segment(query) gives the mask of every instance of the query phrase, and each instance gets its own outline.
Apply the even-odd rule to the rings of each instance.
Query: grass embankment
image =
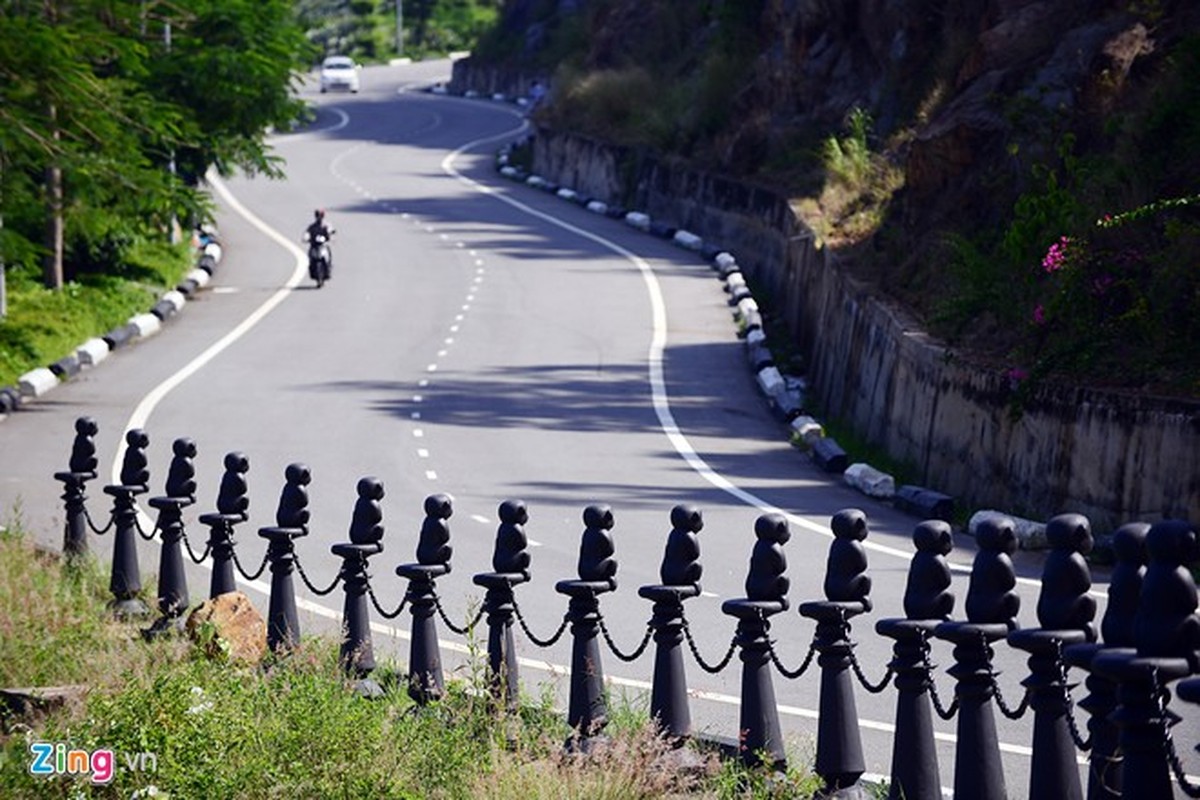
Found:
[[[123,324],[133,315],[146,312],[164,291],[175,286],[194,264],[195,252],[190,246],[145,242],[132,245],[126,262],[118,274],[81,273],[57,292],[41,286],[40,276],[29,270],[9,269],[6,273],[8,314],[0,323],[0,387],[14,385],[20,376],[31,369],[47,365],[71,353],[87,339],[101,335]]]
[[[480,667],[452,677],[444,700],[421,708],[408,699],[401,667],[387,663],[373,674],[386,689],[384,698],[368,700],[356,695],[337,667],[337,642],[307,638],[296,653],[259,669],[208,659],[182,639],[143,642],[136,624],[114,622],[106,610],[107,571],[91,563],[67,570],[53,557],[38,553],[22,534],[0,533],[0,687],[86,684],[85,696],[36,720],[0,716],[0,796],[7,798],[78,797],[267,798],[538,798],[808,797],[816,786],[813,776],[795,772],[780,777],[750,771],[701,753],[702,769],[687,772],[665,767],[659,757],[670,749],[652,733],[640,700],[612,701],[611,745],[588,757],[564,755],[561,745],[569,732],[547,696],[540,702],[526,702],[515,719],[500,720],[483,692]],[[112,750],[115,769],[111,783],[96,786],[88,777],[31,775],[32,742],[65,743],[67,748]]]

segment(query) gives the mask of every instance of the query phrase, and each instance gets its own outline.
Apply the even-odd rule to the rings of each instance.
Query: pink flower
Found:
[[[1059,241],[1051,245],[1048,250],[1042,261],[1042,266],[1045,272],[1049,273],[1053,273],[1065,267],[1068,253],[1068,246],[1071,240],[1066,236],[1062,236]]]
[[[1043,325],[1045,322],[1045,310],[1042,304],[1038,304],[1033,311],[1032,318],[1035,325]]]

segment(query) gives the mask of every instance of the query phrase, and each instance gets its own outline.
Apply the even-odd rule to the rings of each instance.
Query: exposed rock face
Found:
[[[225,651],[230,659],[252,665],[260,662],[267,652],[266,626],[262,617],[246,595],[240,592],[229,592],[208,600],[191,612],[186,623],[186,629],[192,641],[203,647],[210,657],[216,657]],[[205,623],[211,623],[213,636],[207,635]]]

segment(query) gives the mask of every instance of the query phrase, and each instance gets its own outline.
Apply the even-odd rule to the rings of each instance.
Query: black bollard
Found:
[[[946,558],[953,546],[950,524],[939,520],[929,520],[916,525],[912,538],[917,551],[910,565],[904,598],[905,618],[881,619],[876,625],[876,632],[895,640],[890,668],[894,670],[897,693],[896,732],[893,744],[888,800],[941,800],[942,794],[934,735],[930,692],[932,677],[927,640],[939,623],[948,619],[954,604],[954,596],[949,590],[953,579]]]
[[[137,551],[137,517],[136,496],[148,491],[149,474],[145,452],[150,439],[142,429],[131,429],[125,436],[127,447],[124,454],[119,484],[105,486],[103,491],[113,497],[114,544],[110,590],[115,597],[110,605],[116,616],[123,618],[144,617],[150,614],[149,608],[138,596],[142,589]]]
[[[573,732],[566,743],[567,751],[588,753],[595,740],[599,739],[608,719],[599,640],[599,595],[616,589],[617,562],[612,558],[614,547],[610,532],[615,522],[609,506],[591,505],[582,512],[585,529],[582,533],[577,580],[558,581],[556,591],[569,597],[568,612],[572,636],[572,651],[568,724]]]
[[[63,500],[65,512],[63,555],[69,561],[88,553],[88,527],[86,511],[86,482],[97,477],[97,462],[94,439],[98,431],[97,423],[91,417],[79,417],[75,423],[75,434],[68,471],[55,473],[54,478],[64,484]]]
[[[213,566],[209,597],[214,598],[221,594],[236,591],[234,568],[234,526],[247,520],[249,503],[247,482],[245,476],[249,468],[248,458],[240,452],[230,452],[224,458],[224,471],[218,493],[216,512],[203,514],[199,517],[200,523],[210,526],[210,536],[208,542],[211,551]]]
[[[272,575],[267,626],[267,644],[277,654],[293,650],[300,642],[300,628],[296,605],[293,574],[295,567],[294,539],[307,535],[309,518],[307,485],[311,482],[311,472],[305,464],[292,463],[285,469],[285,483],[280,496],[276,514],[276,526],[259,528],[259,535],[269,541],[267,556]]]
[[[680,745],[693,734],[687,694],[687,683],[682,650],[684,635],[683,601],[699,595],[701,590],[699,582],[702,572],[698,534],[704,525],[700,510],[686,505],[677,505],[670,511],[672,528],[668,536],[660,572],[661,585],[640,586],[638,594],[654,603],[651,621],[656,649],[651,696],[650,715],[661,732],[675,745]]]
[[[181,510],[195,502],[194,458],[197,452],[195,443],[187,438],[178,438],[173,444],[173,455],[165,487],[165,495],[149,499],[149,504],[159,511],[158,524],[161,540],[157,603],[160,617],[142,634],[148,638],[183,632],[183,615],[189,605],[189,599],[183,560],[182,539],[184,532]]]
[[[1083,800],[1076,764],[1076,748],[1069,728],[1067,696],[1070,686],[1065,680],[1062,658],[1062,647],[1096,641],[1097,632],[1093,623],[1097,602],[1087,594],[1091,587],[1090,571],[1083,556],[1092,550],[1093,541],[1088,520],[1079,514],[1064,514],[1052,518],[1047,525],[1047,537],[1051,550],[1044,565],[1037,611],[1040,628],[1017,630],[1008,635],[1008,644],[1029,653],[1030,674],[1022,683],[1030,692],[1030,708],[1035,712],[1029,796],[1031,800]]]
[[[356,485],[357,497],[349,532],[351,542],[331,545],[332,554],[344,559],[341,570],[345,593],[342,638],[339,661],[347,675],[355,681],[355,689],[360,695],[373,698],[383,696],[383,689],[368,677],[375,667],[367,597],[368,579],[368,558],[383,551],[383,546],[381,541],[384,531],[380,501],[384,495],[384,485],[375,477],[362,477]]]
[[[1124,649],[1131,654],[1136,653],[1134,626],[1146,564],[1145,540],[1150,527],[1148,523],[1134,522],[1122,526],[1114,533],[1112,542],[1116,563],[1110,578],[1107,607],[1101,625],[1102,644],[1092,643],[1076,644],[1065,649],[1064,655],[1068,663],[1089,671],[1086,683],[1089,694],[1077,704],[1089,714],[1088,728],[1091,745],[1089,762],[1088,800],[1116,800],[1121,797],[1121,784],[1123,757],[1119,751],[1118,728],[1110,718],[1117,705],[1116,685],[1111,679],[1092,669],[1094,660],[1099,653]]]
[[[1200,555],[1195,527],[1183,520],[1165,520],[1152,525],[1146,537],[1148,562],[1134,624],[1136,651],[1103,651],[1093,660],[1093,669],[1118,683],[1118,707],[1111,717],[1119,729],[1119,746],[1123,754],[1122,797],[1171,798],[1173,792],[1168,759],[1168,743],[1163,730],[1174,721],[1162,704],[1171,682],[1200,670],[1200,618],[1197,614],[1196,585],[1188,568]]]
[[[986,520],[980,527],[976,537],[979,550],[974,560],[966,602],[967,622],[943,622],[935,630],[935,635],[954,644],[955,665],[948,671],[956,680],[956,696],[959,702],[955,764],[954,796],[959,800],[1006,800],[1007,796],[993,709],[994,674],[990,658],[990,643],[1004,638],[1017,627],[1016,618],[1020,597],[1012,591],[1016,584],[1011,557],[1018,545],[1012,520],[1001,518]]]
[[[506,500],[497,508],[500,521],[497,531],[492,562],[493,572],[476,574],[473,578],[474,583],[486,589],[484,608],[488,630],[488,684],[493,697],[508,713],[516,713],[519,702],[519,672],[512,628],[515,611],[514,587],[531,579],[528,569],[531,559],[526,550],[528,542],[523,526],[529,520],[526,505],[520,500]]]
[[[834,538],[829,551],[824,587],[826,600],[801,603],[798,610],[801,615],[816,621],[817,626],[814,646],[819,655],[817,662],[821,670],[817,751],[814,769],[824,782],[819,797],[859,798],[866,796],[859,780],[865,768],[853,686],[853,676],[850,671],[854,644],[850,639],[849,619],[872,609],[869,597],[871,581],[866,573],[867,563],[866,554],[861,542],[869,534],[865,514],[856,508],[837,512],[831,523]]]
[[[786,760],[769,662],[769,617],[790,607],[786,598],[790,580],[784,575],[787,561],[781,546],[791,538],[786,520],[781,514],[763,514],[755,522],[756,542],[751,556],[749,571],[745,586],[748,597],[723,601],[722,612],[739,619],[735,640],[743,666],[742,671],[739,724],[741,735],[739,745],[742,764],[752,768],[766,765],[776,770],[786,770]]]
[[[446,521],[453,513],[451,497],[443,494],[434,494],[424,500],[425,519],[422,524],[416,553],[417,562],[396,566],[396,574],[408,580],[407,594],[413,619],[410,647],[408,694],[420,705],[439,699],[444,693],[444,681],[435,619],[436,597],[436,578],[449,573],[452,549],[449,544],[450,530]]]

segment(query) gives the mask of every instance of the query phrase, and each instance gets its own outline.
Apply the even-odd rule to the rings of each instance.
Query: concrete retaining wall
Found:
[[[1041,519],[1063,511],[1084,512],[1101,531],[1128,520],[1183,516],[1200,520],[1200,402],[1094,390],[1076,386],[1042,386],[1023,398],[1021,413],[1014,413],[1015,388],[1006,376],[968,364],[924,332],[899,309],[890,308],[843,272],[793,213],[786,199],[762,189],[692,170],[675,168],[638,152],[542,129],[534,142],[534,172],[587,195],[665,220],[734,253],[743,269],[757,284],[757,294],[781,312],[806,356],[812,394],[825,415],[845,419],[866,437],[884,446],[892,456],[918,466],[922,484],[962,499],[971,507],[995,507]]]

